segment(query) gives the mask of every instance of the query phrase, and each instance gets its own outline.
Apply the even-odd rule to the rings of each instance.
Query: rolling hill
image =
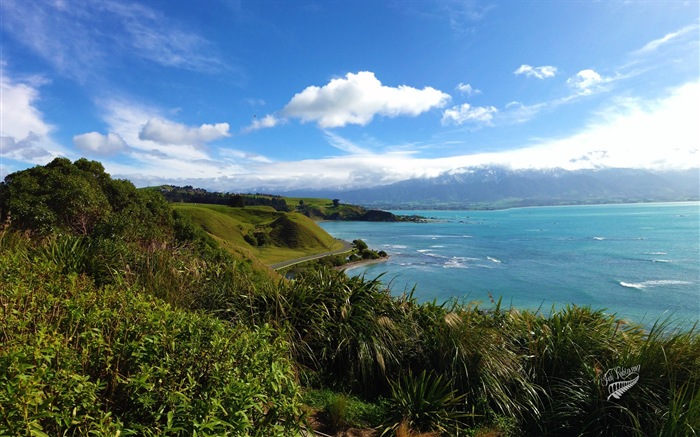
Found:
[[[193,204],[175,203],[173,207],[188,214],[194,223],[200,226],[230,252],[241,254],[247,259],[256,258],[267,265],[290,259],[337,250],[343,247],[343,243],[333,238],[308,217],[296,212],[280,212],[271,207],[261,206],[234,208],[221,205]]]

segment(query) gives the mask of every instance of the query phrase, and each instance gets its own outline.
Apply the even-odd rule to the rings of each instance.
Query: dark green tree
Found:
[[[65,158],[56,158],[45,166],[37,166],[7,175],[0,189],[0,209],[5,216],[10,215],[12,219],[11,226],[16,229],[32,231],[44,235],[54,232],[127,239],[144,242],[158,240],[171,235],[173,222],[171,209],[161,194],[153,190],[139,190],[129,181],[112,179],[100,163],[82,158],[73,163]]]
[[[13,226],[23,230],[33,230],[44,234],[54,231],[61,231],[84,235],[91,233],[97,224],[104,220],[111,212],[111,206],[101,188],[99,181],[91,171],[85,171],[65,158],[56,158],[44,167],[38,166],[8,175],[5,179],[5,185],[0,202],[5,213],[11,214]]]

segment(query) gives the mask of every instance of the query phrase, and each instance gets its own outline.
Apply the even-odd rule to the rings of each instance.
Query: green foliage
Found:
[[[190,186],[181,187],[169,185],[149,188],[150,190],[160,192],[169,202],[178,202],[208,204],[225,205],[232,207],[257,206],[270,206],[279,211],[289,211],[286,201],[282,197],[266,194],[237,194],[212,192],[199,188],[194,188]]]
[[[286,435],[298,427],[300,413],[300,397],[291,363],[287,357],[287,346],[266,327],[255,330],[233,325],[202,314],[177,310],[157,299],[139,294],[135,288],[109,285],[97,288],[88,277],[63,273],[62,267],[53,263],[3,251],[0,257],[0,276],[3,280],[0,296],[2,312],[0,362],[0,435],[86,435],[93,432],[102,435],[134,434],[143,435]]]
[[[457,430],[463,425],[462,420],[468,415],[462,410],[465,395],[458,395],[440,375],[428,374],[425,370],[420,374],[416,376],[411,373],[404,375],[397,381],[391,383],[391,395],[388,401],[388,408],[389,412],[388,425],[384,430],[382,436],[394,431],[402,424],[406,424],[409,429],[425,432],[437,431],[444,434],[455,435]]]
[[[11,217],[11,226],[16,229],[32,231],[44,235],[55,233],[67,233],[84,236],[97,235],[109,238],[120,238],[130,241],[139,241],[147,244],[167,238],[172,224],[171,213],[166,201],[157,193],[150,191],[139,191],[128,181],[112,180],[100,163],[82,158],[72,163],[67,158],[57,158],[48,164],[13,173],[7,176],[0,191],[0,210]]]
[[[322,389],[318,390],[307,390],[303,396],[303,403],[318,413],[323,421],[331,426],[330,432],[343,427],[362,428],[374,427],[383,422],[387,413],[385,404],[381,402],[370,403],[350,394],[336,392],[329,389]],[[335,419],[331,416],[338,418],[340,420]]]
[[[502,308],[498,301],[488,311],[465,303],[418,303],[411,292],[395,297],[377,278],[351,277],[329,268],[303,271],[290,281],[272,282],[272,274],[256,257],[272,262],[336,248],[338,243],[299,213],[280,213],[269,206],[177,205],[173,211],[157,190],[138,190],[128,181],[112,180],[95,161],[56,159],[48,165],[10,174],[0,186],[0,207],[5,221],[0,232],[0,435],[290,435],[300,423],[298,377],[309,386],[334,388],[318,408],[336,425],[379,425],[385,412],[382,402],[364,402],[388,397],[393,416],[387,430],[461,432],[464,424],[516,435],[695,435],[700,424],[700,337],[696,327],[673,327],[667,319],[648,329],[619,320],[601,310],[572,306],[546,314]],[[639,366],[639,381],[618,399],[611,399],[603,382],[607,370]],[[304,208],[344,210],[350,206],[316,199],[304,199]],[[349,260],[379,257],[358,239]],[[340,255],[326,264],[345,262]]]
[[[361,239],[357,239],[352,241],[353,245],[354,245],[358,252],[362,252],[364,250],[368,249],[368,247],[366,243],[362,240]]]

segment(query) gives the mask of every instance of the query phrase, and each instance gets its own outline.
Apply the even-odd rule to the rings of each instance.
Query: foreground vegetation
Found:
[[[171,207],[156,193],[135,189],[129,182],[112,180],[96,162],[58,160],[48,165],[10,175],[0,187],[3,227],[0,236],[0,435],[295,435],[315,421],[329,433],[352,426],[376,429],[375,435],[409,435],[420,432],[435,435],[694,435],[700,427],[700,336],[695,325],[679,327],[662,320],[649,330],[590,308],[573,306],[543,314],[501,307],[496,300],[484,308],[463,302],[419,303],[411,292],[393,297],[378,278],[351,277],[326,267],[302,272],[292,282],[260,273],[254,261],[233,256],[182,211]],[[607,384],[616,370],[634,369],[640,379],[614,397]]]

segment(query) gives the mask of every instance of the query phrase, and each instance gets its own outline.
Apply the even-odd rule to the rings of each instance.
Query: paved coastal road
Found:
[[[282,268],[287,267],[300,263],[316,259],[322,258],[327,256],[340,254],[347,253],[353,250],[353,246],[352,243],[342,240],[343,246],[342,248],[334,251],[326,252],[319,254],[298,258],[293,259],[278,263],[272,264],[270,266],[272,269],[277,270]]]

